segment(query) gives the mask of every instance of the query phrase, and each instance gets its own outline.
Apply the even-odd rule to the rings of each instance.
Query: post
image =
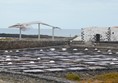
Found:
[[[38,40],[40,40],[40,23],[38,23]]]
[[[54,42],[54,27],[52,27],[52,39]]]
[[[21,40],[22,36],[21,32],[21,28],[19,28],[19,40]]]

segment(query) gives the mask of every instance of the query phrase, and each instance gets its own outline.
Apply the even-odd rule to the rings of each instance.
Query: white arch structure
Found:
[[[10,26],[9,28],[14,27],[19,28],[19,40],[21,40],[21,31],[22,29],[26,29],[27,27],[31,25],[38,24],[38,40],[40,40],[40,26],[41,24],[47,26],[52,27],[52,39],[54,42],[54,30],[57,29],[61,29],[61,28],[50,25],[39,21],[33,21],[35,22],[24,23],[20,24],[20,23]]]
[[[54,30],[57,29],[61,29],[61,28],[50,25],[39,21],[36,21],[27,23],[25,24],[29,25],[38,24],[38,38],[40,41],[40,26],[41,24],[47,26],[52,27],[52,40],[54,40]]]

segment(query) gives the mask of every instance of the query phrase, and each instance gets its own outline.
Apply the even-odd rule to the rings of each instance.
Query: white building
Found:
[[[102,28],[98,27],[94,27],[84,28],[81,29],[81,37],[82,41],[88,42],[89,41],[118,41],[118,27],[116,26],[114,27],[102,27],[104,28],[100,27]]]

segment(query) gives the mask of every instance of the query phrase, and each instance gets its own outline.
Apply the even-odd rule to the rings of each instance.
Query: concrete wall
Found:
[[[52,46],[65,45],[67,44],[67,41],[28,41],[24,40],[26,41],[0,41],[0,50],[12,49],[16,49],[27,48],[42,47],[48,46]]]

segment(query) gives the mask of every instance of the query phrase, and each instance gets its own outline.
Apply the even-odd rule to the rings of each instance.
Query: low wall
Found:
[[[51,46],[66,45],[67,43],[67,41],[28,41],[24,40],[26,41],[0,41],[0,50],[12,49],[16,49],[27,48],[42,47]]]
[[[99,42],[101,43],[96,43],[97,46],[101,46],[108,47],[112,47],[117,48],[118,44],[118,42]]]
[[[42,73],[42,75],[49,76],[57,77],[66,78],[64,77],[68,74],[66,73],[75,73],[79,75],[80,75],[81,78],[89,76],[93,76],[105,73],[114,72],[118,72],[118,68],[110,68],[108,69],[96,69],[84,70],[80,70],[66,71],[56,72],[52,72]],[[41,74],[40,73],[40,75],[41,75]]]
[[[59,72],[53,72],[41,73],[37,74],[39,73],[33,74],[29,74],[17,72],[0,71],[0,79],[3,80],[8,81],[10,83],[74,83],[74,82],[64,79],[68,72],[69,73],[75,73],[79,75],[82,79],[87,79],[85,78],[93,77],[93,76],[105,73],[114,72],[118,72],[118,69],[98,69],[94,70],[87,70],[73,71]]]
[[[72,82],[64,79],[63,79],[50,76],[38,75],[28,74],[20,73],[16,72],[18,73],[5,71],[0,71],[0,80],[1,80],[11,83],[70,83]]]

